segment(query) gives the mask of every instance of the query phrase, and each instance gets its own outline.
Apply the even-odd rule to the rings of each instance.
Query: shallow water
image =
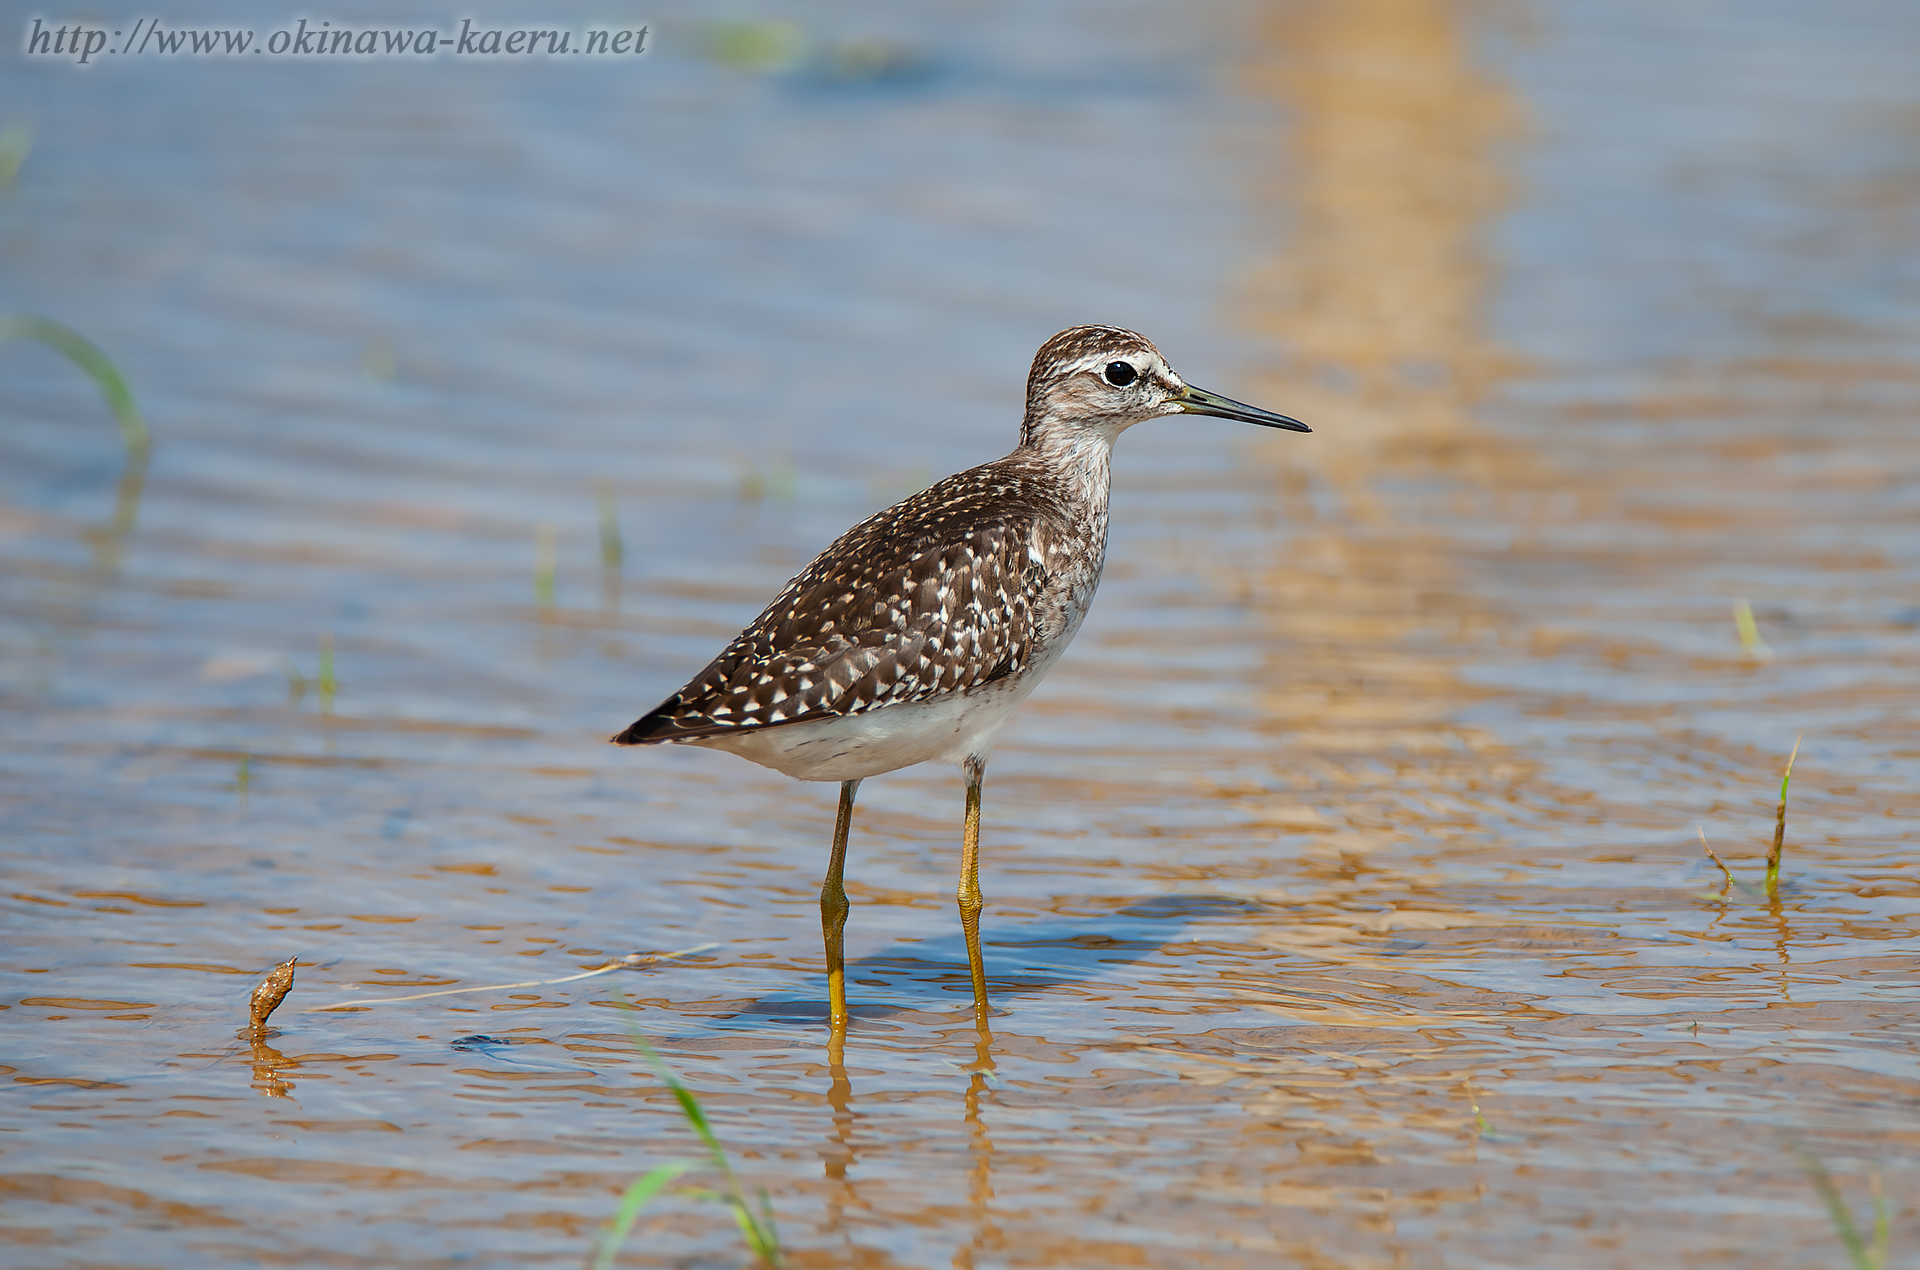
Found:
[[[0,621],[7,871],[0,1233],[19,1266],[576,1265],[634,1175],[700,1147],[622,1030],[633,1017],[708,1107],[747,1184],[767,1188],[796,1266],[1792,1266],[1845,1264],[1805,1159],[1819,1159],[1864,1222],[1875,1177],[1889,1201],[1896,1266],[1920,1248],[1917,673],[1920,668],[1919,256],[1920,19],[1886,7],[1344,1],[1167,13],[1150,7],[828,8],[797,65],[756,71],[700,55],[697,23],[665,13],[640,66],[19,62],[0,84],[0,111],[33,116],[36,146],[0,214],[0,305],[79,326],[123,363],[159,438],[131,532],[115,533],[113,423],[77,373],[40,348],[0,347]],[[1173,421],[1122,440],[1107,581],[1080,641],[1005,734],[986,783],[986,926],[994,1030],[979,1053],[953,899],[962,791],[954,773],[913,769],[864,785],[849,871],[852,1026],[843,1067],[828,1063],[816,901],[834,794],[714,753],[611,749],[602,740],[679,685],[820,545],[875,506],[1010,445],[1026,358],[1047,333],[1083,319],[1140,326],[1196,382],[1309,419],[1311,438]],[[724,1209],[675,1197],[648,1208],[623,1263],[722,1267],[746,1260]],[[710,945],[678,961],[581,981],[318,1014],[305,1006],[571,975],[624,953]],[[262,1047],[236,1041],[248,989],[272,961],[298,955],[300,979]],[[1797,739],[1783,887],[1759,888],[1783,766]],[[624,554],[605,568],[596,491],[613,498]],[[554,537],[553,604],[536,602],[540,525]],[[1748,602],[1765,649],[1742,647],[1734,602]],[[321,641],[331,641],[338,691],[319,698]]]

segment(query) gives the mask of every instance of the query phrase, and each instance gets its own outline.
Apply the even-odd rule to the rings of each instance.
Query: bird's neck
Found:
[[[1059,484],[1068,502],[1104,520],[1110,487],[1110,462],[1116,432],[1080,427],[1043,428],[1032,429],[1016,453],[1046,470]]]

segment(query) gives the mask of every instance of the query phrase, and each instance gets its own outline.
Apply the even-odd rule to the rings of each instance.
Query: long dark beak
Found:
[[[1171,403],[1184,412],[1220,417],[1247,423],[1305,433],[1313,431],[1307,425],[1295,419],[1236,401],[1200,388],[1189,385],[1182,397]]]

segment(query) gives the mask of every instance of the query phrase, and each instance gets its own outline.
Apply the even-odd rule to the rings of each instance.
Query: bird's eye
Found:
[[[1105,366],[1104,375],[1105,381],[1114,386],[1124,386],[1134,382],[1138,375],[1136,368],[1126,361],[1114,361]]]

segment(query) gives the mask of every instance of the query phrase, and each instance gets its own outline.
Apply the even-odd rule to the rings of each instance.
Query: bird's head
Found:
[[[1022,444],[1039,444],[1050,438],[1067,439],[1090,432],[1104,436],[1109,442],[1126,428],[1152,418],[1176,414],[1202,414],[1300,432],[1312,430],[1291,418],[1241,403],[1185,383],[1146,337],[1122,328],[1091,325],[1069,328],[1048,339],[1036,355],[1028,380],[1026,413],[1022,430]]]

